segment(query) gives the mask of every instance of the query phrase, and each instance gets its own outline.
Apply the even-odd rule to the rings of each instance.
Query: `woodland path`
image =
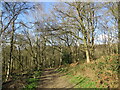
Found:
[[[65,75],[60,73],[60,72],[55,71],[55,68],[47,68],[46,70],[45,68],[42,74],[40,79],[40,83],[38,84],[38,88],[71,88],[74,86],[70,84],[68,80],[65,76]]]

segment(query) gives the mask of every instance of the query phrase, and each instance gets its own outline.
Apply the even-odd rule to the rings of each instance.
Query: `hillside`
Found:
[[[113,56],[108,56],[102,57],[99,59],[95,61],[90,62],[89,64],[87,63],[81,63],[83,64],[79,63],[79,64],[74,63],[65,67],[60,68],[59,71],[65,72],[66,73],[66,77],[70,79],[70,82],[75,84],[76,83],[75,89],[76,88],[117,88],[119,86],[119,82],[118,78],[119,74],[118,75],[119,62],[117,60],[117,55],[111,55]]]

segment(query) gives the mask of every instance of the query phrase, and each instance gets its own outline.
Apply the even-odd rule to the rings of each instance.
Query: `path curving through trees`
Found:
[[[44,70],[41,76],[40,81],[38,87],[39,88],[72,88],[73,85],[70,84],[67,78],[65,78],[65,75],[60,73],[61,72],[55,71],[57,69],[53,68],[48,68]]]

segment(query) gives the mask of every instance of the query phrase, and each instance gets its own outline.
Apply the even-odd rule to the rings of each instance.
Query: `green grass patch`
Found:
[[[26,87],[26,89],[35,89],[38,83],[38,79],[34,78],[30,78],[27,80],[28,84]]]
[[[35,82],[39,80],[35,78],[30,78],[26,81],[29,83]]]
[[[39,77],[41,75],[42,71],[35,71],[34,74],[35,77]]]
[[[39,79],[38,79],[41,75],[41,71],[34,71],[32,76],[26,80],[27,84],[25,88],[23,89],[25,90],[29,90],[30,89],[31,90],[35,90],[36,86],[37,87]]]
[[[80,76],[75,76],[68,74],[71,78],[72,77],[70,80],[70,82],[76,84],[74,87],[75,88],[98,88],[96,87],[97,83],[96,82],[91,80],[91,79],[87,77],[83,77],[79,75]]]

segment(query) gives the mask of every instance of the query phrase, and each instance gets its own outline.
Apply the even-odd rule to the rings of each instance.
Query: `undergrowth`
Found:
[[[34,71],[32,75],[33,76],[31,76],[27,79],[26,80],[27,84],[24,89],[25,90],[29,90],[30,89],[34,90],[37,86],[38,84],[39,78],[41,75],[41,71]]]
[[[73,88],[117,88],[119,83],[118,80],[118,70],[119,72],[118,68],[119,68],[118,56],[113,55],[111,56],[105,56],[97,60],[93,61],[89,63],[80,64],[75,66],[76,67],[63,67],[58,69],[58,71],[66,73],[66,75],[70,77],[70,82],[75,84],[77,85]]]

